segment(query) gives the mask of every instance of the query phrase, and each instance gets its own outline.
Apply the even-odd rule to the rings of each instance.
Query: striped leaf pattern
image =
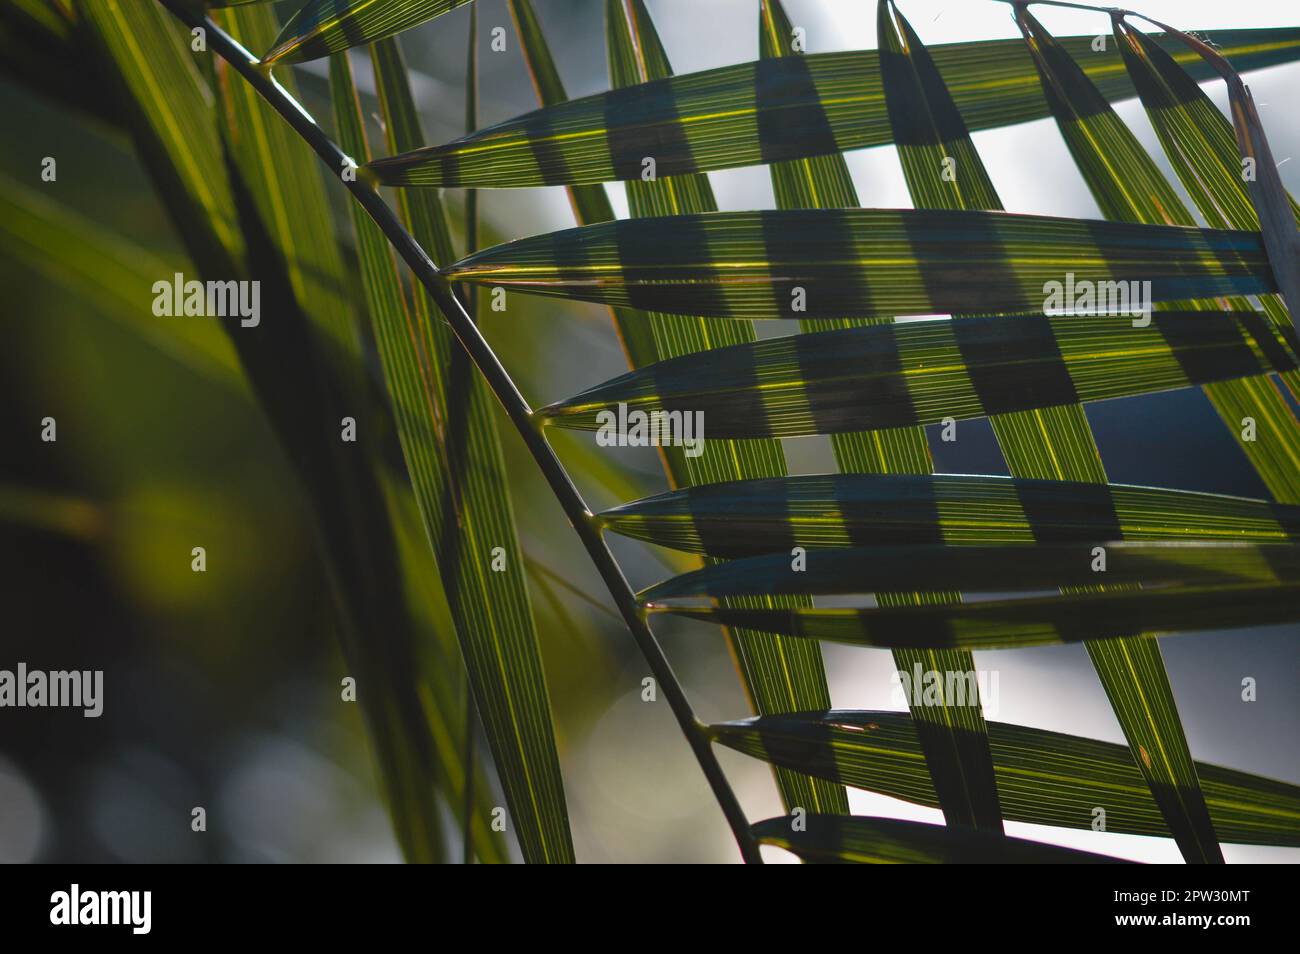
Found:
[[[731,628],[727,635],[748,696],[757,713],[830,705],[820,650],[816,643],[788,639],[748,627]],[[644,329],[625,339],[635,363],[688,354],[710,355],[715,347],[752,342],[755,333],[748,322],[649,313],[617,316],[620,327],[644,325]],[[671,68],[652,22],[641,0],[607,0],[606,19],[611,75],[616,88],[671,76]],[[727,442],[709,440],[699,457],[686,457],[678,447],[662,448],[673,486],[782,475],[786,469],[783,451],[776,441]],[[632,217],[710,212],[717,207],[706,176],[689,175],[626,183]],[[832,813],[848,813],[847,796],[841,788],[780,769],[776,776],[786,807]],[[757,608],[808,602],[797,598],[777,601],[762,596],[741,600],[741,604]]]
[[[1254,312],[1160,311],[1148,327],[1134,328],[1130,318],[1014,316],[892,323],[768,339],[665,360],[621,376],[538,410],[544,422],[574,429],[599,430],[602,412],[617,412],[620,404],[646,413],[703,411],[711,436],[731,438],[788,437],[910,427],[920,425],[1129,396],[1297,368],[1292,346]]]
[[[1168,834],[1166,824],[1126,746],[1022,726],[990,722],[988,729],[1002,808],[1008,820],[1078,829],[1092,828],[1095,807],[1105,808],[1108,832],[1161,836]],[[938,807],[914,728],[907,714],[881,711],[835,711],[756,718],[712,726],[717,742],[754,757],[794,765],[850,785],[930,807]],[[1217,833],[1229,843],[1300,846],[1300,787],[1200,762],[1195,765]]]
[[[1123,282],[1122,290],[1104,286],[1121,311],[1132,301],[1117,297],[1134,283],[1148,282],[1152,302],[1274,292],[1276,288],[1259,233],[1090,221],[994,212],[934,210],[830,209],[710,213],[614,221],[531,237],[479,251],[443,271],[449,280],[495,285],[523,292],[668,313],[737,318],[832,318],[972,312],[1039,313],[1071,297],[1075,306],[1099,283]],[[795,311],[802,289],[805,312]],[[1067,272],[1074,275],[1071,295]]]
[[[659,177],[663,177],[828,154],[892,142],[877,51],[854,51],[768,59],[629,86],[554,105],[489,127],[444,145],[411,151],[371,162],[370,168],[385,184],[413,186],[511,187],[586,184],[614,180],[640,180],[645,156],[654,156]],[[1039,119],[1048,114],[1030,56],[1018,40],[994,40],[934,47],[933,56],[968,128],[976,130]],[[1300,58],[1300,29],[1213,31],[1220,48],[1241,70],[1257,69]],[[1134,96],[1118,51],[1092,52],[1092,36],[1078,36],[1065,41],[1108,97],[1118,100]],[[1209,79],[1214,72],[1180,42],[1162,37],[1158,41],[1194,78]]]
[[[407,467],[451,609],[466,664],[524,858],[530,862],[571,862],[573,855],[545,679],[510,504],[489,395],[444,326],[431,319],[431,306],[420,291],[409,297],[401,285],[393,255],[381,233],[359,208],[353,207],[364,277],[379,349],[390,390]],[[417,141],[421,135],[399,50],[391,39],[371,49],[387,134],[394,143]],[[330,63],[336,116],[343,148],[359,158],[368,152],[347,59],[337,55]],[[414,235],[437,255],[450,252],[450,239],[442,207],[434,194],[426,193],[404,200],[401,210]],[[492,572],[495,556],[503,555],[507,572]]]
[[[1249,542],[1295,542],[1300,535],[1300,506],[1231,496],[1125,485],[1073,481],[960,475],[840,475],[807,475],[706,485],[677,490],[615,507],[597,515],[604,527],[623,535],[674,549],[723,557],[762,555],[801,546],[810,548],[925,543],[972,545],[1106,539],[1169,540],[1235,540]]]
[[[936,707],[907,702],[920,730],[928,764],[947,822],[997,832],[1002,827],[978,692],[960,704],[946,698]],[[855,207],[858,199],[843,156],[832,154],[772,163],[771,172],[774,194],[779,209]],[[924,473],[933,470],[924,432],[918,425],[893,431],[882,441],[876,435],[834,433],[831,443],[841,472],[898,473]],[[793,27],[780,4],[774,0],[760,4],[760,47],[764,58],[776,59],[797,71],[800,63],[792,47]],[[917,665],[932,671],[974,672],[974,659],[963,649],[915,644],[896,646],[893,656],[896,667],[907,672]],[[959,592],[934,590],[919,594],[907,586],[877,595],[883,605],[894,607],[935,607],[961,603]],[[838,319],[801,321],[803,331],[856,324]],[[770,616],[816,613],[816,609],[769,612]],[[818,335],[804,335],[794,340],[816,341]]]
[[[267,66],[303,62],[391,37],[454,9],[470,0],[307,0],[289,20],[261,60]]]

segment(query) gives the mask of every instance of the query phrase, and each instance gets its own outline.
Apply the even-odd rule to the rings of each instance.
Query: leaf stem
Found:
[[[716,757],[708,737],[662,649],[642,615],[633,593],[582,496],[532,417],[532,409],[435,264],[405,228],[377,191],[358,177],[351,182],[337,175],[350,161],[307,112],[248,50],[210,19],[181,0],[160,0],[179,20],[191,28],[202,27],[207,33],[209,49],[230,64],[290,125],[346,187],[387,238],[435,303],[515,426],[606,585],[622,617],[663,692],[727,820],[746,863],[763,863],[758,846],[742,809]]]

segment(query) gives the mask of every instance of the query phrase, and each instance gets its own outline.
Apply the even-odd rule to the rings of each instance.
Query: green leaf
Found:
[[[1105,808],[1107,832],[1168,837],[1167,826],[1126,746],[1028,727],[989,722],[988,730],[1003,813],[1008,820],[1076,829],[1091,829],[1096,807]],[[837,711],[755,718],[710,727],[717,742],[757,758],[790,765],[857,787],[925,806],[938,807],[914,727],[907,714],[878,711]],[[1300,847],[1300,787],[1198,761],[1196,768],[1216,830],[1227,843]]]
[[[891,120],[909,190],[918,206],[953,209],[1001,209],[1002,205],[951,96],[923,43],[889,0],[880,0],[878,7],[882,51]],[[1087,643],[1087,649],[1135,756],[1146,772],[1158,799],[1168,790],[1187,794],[1164,804],[1169,824],[1188,860],[1222,860],[1197,785],[1191,759],[1158,647],[1150,640],[1120,639]],[[1062,402],[1050,408],[995,414],[989,420],[1013,476],[1105,481],[1105,472],[1085,414],[1078,403]],[[1087,601],[1086,612],[1094,624],[1117,619],[1113,607],[1135,603],[1132,598],[1113,596]],[[1044,92],[1054,114],[1059,113],[1058,89],[1045,82]],[[1043,72],[1042,49],[1029,43],[1036,67]],[[1134,630],[1121,626],[1108,635],[1117,636]],[[1086,85],[1087,78],[1070,61],[1070,66]],[[1249,311],[1250,303],[1242,299],[1236,307]]]
[[[217,86],[221,103],[222,129],[226,148],[248,180],[248,193],[271,234],[295,297],[334,354],[342,373],[357,373],[362,359],[359,327],[353,318],[341,255],[334,236],[332,215],[320,166],[309,146],[299,138],[249,84],[227,75]],[[246,46],[256,46],[274,36],[277,20],[269,6],[242,6],[214,13],[216,21]],[[293,76],[282,82],[291,95],[298,95]],[[217,60],[219,74],[230,68],[223,61]]]
[[[461,829],[462,838],[468,816],[472,850],[479,863],[498,864],[510,862],[510,848],[492,827],[492,811],[500,801],[481,761],[467,757],[464,745],[467,718],[477,726],[476,712],[465,707],[465,669],[455,625],[409,481],[403,471],[386,475],[385,485],[411,613],[421,631],[419,639],[421,695],[430,724],[431,750],[438,790]],[[473,772],[469,805],[464,797],[466,772]]]
[[[546,107],[567,101],[567,95],[530,0],[506,0],[520,40],[524,58],[540,102]],[[612,220],[615,216],[607,194],[601,185],[578,185],[567,188],[577,221],[585,225]],[[618,315],[614,314],[613,319],[622,336],[625,330]],[[625,340],[630,353],[637,346],[636,339]]]
[[[1242,179],[1242,167],[1231,124],[1198,86],[1158,44],[1127,24],[1116,23],[1116,37],[1127,67],[1171,165],[1207,222],[1213,227],[1255,230],[1260,224]],[[1270,381],[1242,381],[1236,387],[1207,389],[1207,395],[1269,490],[1280,500],[1300,502],[1300,427],[1291,406]],[[1163,176],[1141,155],[1126,179],[1139,189],[1137,199],[1163,185]],[[1277,329],[1290,331],[1291,319],[1278,296],[1261,296],[1260,306]],[[1247,416],[1255,419],[1258,433],[1268,435],[1254,441],[1241,441],[1240,422]],[[1300,372],[1284,370],[1280,377],[1293,395],[1300,392]],[[1142,152],[1127,136],[1107,146],[1112,149]],[[1111,203],[1116,218],[1135,219],[1134,211],[1118,203]],[[1175,195],[1167,211],[1185,219],[1185,211]],[[1147,203],[1135,210],[1146,220],[1158,212]],[[1114,193],[1114,184],[1099,180],[1096,185],[1106,193]],[[1300,219],[1300,207],[1291,199],[1292,212]],[[1170,201],[1164,189],[1160,199]]]
[[[1274,271],[1282,298],[1288,303],[1294,327],[1300,330],[1300,248],[1300,233],[1297,229],[1294,203],[1283,186],[1279,172],[1252,95],[1236,69],[1209,43],[1181,31],[1165,28],[1215,69],[1224,80],[1228,91],[1229,108],[1242,162],[1242,173]]]
[[[1290,542],[1300,537],[1300,507],[1238,497],[1116,484],[962,475],[887,475],[841,474],[740,481],[684,488],[615,507],[597,515],[603,526],[623,535],[670,548],[722,557],[736,557],[789,551],[791,547],[838,547],[914,543],[970,545],[1129,538],[1143,540],[1235,540],[1249,542]]]
[[[638,596],[649,606],[695,597],[712,598],[769,592],[806,594],[814,596],[875,593],[899,590],[923,576],[929,588],[998,593],[1041,590],[1095,583],[1097,572],[1105,572],[1107,582],[1180,587],[1195,584],[1224,585],[1287,581],[1290,574],[1300,577],[1300,547],[1287,543],[1247,543],[1231,541],[1096,540],[1062,543],[1028,543],[997,546],[926,544],[842,548],[809,551],[796,567],[785,553],[739,559],[708,566],[654,585]],[[1104,571],[1099,570],[1097,547],[1105,549]]]
[[[830,702],[819,645],[740,627],[726,633],[750,702],[759,714],[828,706]],[[754,331],[750,323],[652,313],[644,315],[618,315],[620,325],[642,326],[627,340],[634,363],[688,353],[708,354],[717,346],[753,341]],[[640,0],[634,0],[625,7],[619,0],[608,0],[605,8],[611,79],[616,88],[671,75],[671,68],[652,21]],[[679,486],[731,479],[780,475],[786,472],[784,453],[777,441],[726,442],[710,440],[699,457],[688,457],[678,448],[665,448],[664,460],[673,484]],[[700,174],[627,183],[629,207],[633,218],[676,212],[707,213],[717,209],[707,178]],[[848,813],[847,795],[842,788],[780,770],[776,777],[786,808],[801,807],[808,811]],[[762,596],[744,601],[749,606],[775,606],[780,604]]]
[[[815,607],[780,609],[667,605],[655,605],[651,609],[725,626],[755,627],[789,636],[868,647],[898,649],[1006,649],[1114,639],[1117,632],[1141,630],[1152,636],[1205,630],[1300,622],[1300,587],[1288,583],[1182,587],[1150,591],[1093,592],[959,604],[883,605],[876,608]]]
[[[1195,221],[1157,167],[1084,74],[1059,45],[1025,9],[1017,7],[1016,16],[1040,72],[1049,105],[1075,162],[1106,217],[1126,222],[1189,225]],[[1222,861],[1207,812],[1200,803],[1190,755],[1157,650],[1151,644],[1097,644],[1088,646],[1095,663],[1111,675],[1107,689],[1140,765],[1158,788],[1178,795],[1163,805],[1182,852],[1189,861]],[[1258,404],[1261,416],[1276,419],[1292,416],[1283,398],[1267,380],[1211,383],[1204,390],[1250,460],[1268,466],[1272,455],[1254,453],[1254,442],[1242,440],[1239,409]],[[1281,444],[1300,459],[1300,428],[1292,427],[1281,436]],[[1292,483],[1293,490],[1300,490],[1295,473],[1274,476],[1260,472],[1270,489]],[[1207,309],[1251,307],[1248,299],[1235,298],[1223,303],[1201,303]],[[1146,685],[1122,686],[1144,671],[1150,675]],[[1099,469],[1093,479],[1105,479]]]
[[[422,291],[407,299],[390,246],[359,206],[352,207],[371,315],[409,474],[451,610],[464,658],[525,860],[531,862],[570,862],[573,856],[546,686],[490,396]],[[419,141],[421,132],[396,42],[387,39],[371,48],[385,128],[393,143]],[[331,84],[341,147],[362,159],[369,149],[345,54],[331,59]],[[433,192],[404,198],[400,211],[416,239],[435,256],[450,255],[450,240],[441,204]],[[492,571],[503,560],[505,572]]]
[[[640,180],[644,157],[654,156],[659,177],[801,158],[891,143],[877,51],[855,51],[769,59],[654,81],[557,104],[491,126],[452,142],[375,161],[371,167],[387,185],[503,187],[592,183],[617,179]],[[1024,44],[1010,39],[936,46],[932,53],[969,128],[977,130],[1037,119],[1049,115]],[[1300,28],[1214,31],[1215,39],[1240,70],[1253,70],[1300,57]],[[1111,100],[1134,96],[1117,51],[1092,52],[1090,35],[1065,41]],[[1197,79],[1211,78],[1213,71],[1181,43],[1162,37],[1158,41]]]
[[[266,66],[303,62],[391,37],[461,6],[470,0],[308,0],[285,25],[261,61]]]
[[[670,359],[631,372],[537,411],[545,423],[595,431],[625,404],[628,412],[704,412],[710,439],[800,436],[916,426],[985,415],[1146,394],[1210,381],[1296,368],[1296,358],[1255,313],[1161,312],[1147,328],[1135,328],[1127,317],[1075,317],[1053,321],[1036,315],[906,322],[768,339]]]
[[[921,730],[927,761],[948,825],[967,825],[1000,833],[1002,825],[978,693],[961,705],[945,698],[942,706],[908,705]],[[859,203],[844,158],[837,153],[772,163],[770,169],[778,209],[853,207]],[[918,425],[893,430],[884,441],[867,434],[835,433],[831,442],[839,469],[844,472],[921,473],[934,470],[925,435]],[[910,671],[916,664],[938,671],[974,672],[976,666],[969,652],[961,649],[928,647],[921,649],[900,645],[892,655],[899,670]],[[778,1],[760,3],[760,46],[763,57],[792,57],[793,27]],[[921,594],[906,586],[878,597],[882,604],[895,607],[940,606],[960,603],[960,593],[933,591]],[[823,327],[851,326],[862,323],[842,319],[800,322],[804,332]],[[814,335],[792,339],[800,351],[828,340]],[[858,408],[875,407],[878,395],[862,396]],[[786,64],[795,75],[802,66],[792,61]],[[715,380],[712,369],[701,376],[700,381]],[[783,615],[801,614],[803,609],[793,609]]]
[[[833,816],[811,815],[800,819],[797,827],[792,818],[775,818],[756,823],[753,829],[761,843],[781,847],[812,863],[909,864],[1125,864],[1120,859],[957,826],[941,826],[904,820],[858,816]]]
[[[741,676],[749,690],[754,706],[781,709],[806,705],[829,705],[819,655],[761,634],[727,632],[727,637],[738,661]],[[566,94],[532,6],[528,0],[508,0],[532,78],[542,103],[549,105],[566,100]],[[610,309],[611,317],[630,364],[634,367],[658,360],[661,347],[674,348],[674,334],[660,339],[646,316],[624,309]],[[791,806],[813,806],[824,811],[848,813],[847,797],[841,787],[803,778],[785,770],[776,771],[783,799]],[[602,186],[582,185],[567,187],[577,220],[585,225],[610,220],[615,216]],[[660,457],[671,480],[678,484],[691,483],[698,471],[684,455],[669,450]],[[716,340],[718,329],[693,329],[690,321],[677,322],[691,348],[706,348]],[[729,466],[747,469],[755,455],[738,444]],[[593,449],[585,441],[571,450],[587,456],[589,462],[583,471],[593,473],[590,463]],[[728,467],[728,455],[711,456],[710,469]],[[655,324],[669,328],[665,317]],[[808,701],[794,704],[794,698]]]
[[[1059,128],[1089,188],[1107,218],[1134,223],[1193,225],[1196,221],[1157,166],[1087,78],[1032,16],[1022,13],[1023,28],[1030,37]],[[1261,379],[1207,384],[1205,393],[1269,490],[1280,500],[1300,502],[1300,429],[1290,405],[1271,380]],[[1206,192],[1209,182],[1234,211],[1229,227],[1258,226],[1244,196],[1224,181],[1226,157],[1212,158],[1206,147],[1196,150],[1198,129],[1218,130],[1219,150],[1232,148],[1224,119],[1184,73],[1180,94],[1188,97],[1195,89],[1199,108],[1195,121],[1178,109],[1152,116],[1157,129],[1164,127],[1166,142],[1175,136],[1184,144],[1170,153],[1176,168],[1181,168],[1192,195],[1201,197],[1201,204],[1213,210],[1216,200]],[[1118,41],[1148,101],[1158,80],[1140,71],[1141,63],[1125,40]],[[1243,440],[1240,421],[1247,416],[1268,423],[1267,440]],[[1266,313],[1276,328],[1289,330],[1290,322],[1271,295],[1264,302]],[[1245,298],[1226,301],[1200,303],[1217,317],[1224,304],[1237,310],[1252,307]],[[1152,54],[1162,56],[1170,79],[1182,72],[1152,43]],[[1195,170],[1187,165],[1186,150],[1202,157]],[[1286,377],[1293,383],[1300,380],[1293,372]],[[1209,221],[1222,220],[1217,213]]]
[[[843,210],[731,212],[616,221],[535,236],[483,250],[444,270],[449,280],[472,281],[530,293],[668,312],[743,318],[886,316],[985,311],[1040,313],[1051,291],[1067,294],[1066,272],[1073,272],[1076,290],[1080,282],[1149,281],[1152,301],[1270,292],[1276,289],[1258,233],[1137,225],[990,212],[853,209]],[[792,312],[797,287],[806,291],[806,314]]]
[[[198,263],[222,261],[227,270],[243,260],[244,244],[215,116],[213,95],[201,77],[190,51],[178,34],[178,25],[157,5],[108,0],[91,3],[80,0],[77,9],[99,50],[109,58],[107,68],[118,97],[124,103],[136,148],[172,210],[173,220]]]
[[[852,208],[860,204],[844,158],[838,151],[825,154],[769,163],[777,208]],[[793,26],[781,5],[773,0],[761,0],[759,15],[760,52],[764,61],[799,55],[800,59],[768,66],[768,70],[783,71],[792,79],[797,79],[799,73],[807,68],[807,58],[793,50]]]
[[[1125,21],[1114,21],[1115,36],[1133,84],[1178,177],[1205,218],[1213,227],[1258,230],[1260,224],[1241,176],[1243,165],[1236,146],[1232,126],[1195,81],[1161,45]],[[1300,219],[1300,205],[1293,198],[1289,201],[1294,214]]]
[[[777,709],[790,705],[779,700],[796,697],[809,700],[806,705],[830,704],[811,701],[827,698],[818,650],[814,654],[791,645],[788,653],[782,642],[759,634],[735,634],[727,631],[727,639],[736,656],[742,680],[763,694],[750,693],[751,702],[757,706],[769,705],[769,686]],[[547,105],[565,101],[566,94],[530,0],[508,0],[526,61],[540,100]],[[848,813],[847,797],[843,788],[778,768],[776,775],[783,799],[794,806],[813,806],[824,811]],[[658,360],[661,346],[645,316],[625,309],[610,309],[611,318],[630,365],[634,367]],[[567,188],[578,222],[585,224],[611,220],[615,215],[602,185],[580,185]],[[693,478],[687,457],[670,449],[660,457],[671,481],[688,484]],[[582,469],[589,474],[596,473],[591,464],[594,448],[587,442],[575,442],[570,453],[586,455],[587,465]],[[777,665],[756,671],[751,680],[749,659],[773,659]],[[711,339],[706,335],[702,344],[693,333],[686,338],[696,347],[707,347]],[[737,467],[745,448],[737,446]]]

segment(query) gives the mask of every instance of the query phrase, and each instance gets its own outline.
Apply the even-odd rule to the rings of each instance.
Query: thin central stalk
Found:
[[[209,48],[230,64],[278,112],[323,161],[331,174],[344,184],[384,234],[443,313],[452,330],[507,413],[552,490],[614,600],[621,615],[664,694],[707,779],[747,863],[762,863],[761,855],[743,811],[716,758],[704,724],[697,718],[659,643],[647,625],[632,590],[604,540],[583,498],[533,417],[532,409],[437,267],[372,185],[358,177],[344,181],[339,171],[355,164],[324,132],[311,116],[244,47],[206,16],[188,7],[183,0],[160,0],[180,20],[191,28],[200,27],[207,32]]]

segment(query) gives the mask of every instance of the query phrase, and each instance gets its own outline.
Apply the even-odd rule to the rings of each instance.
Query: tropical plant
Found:
[[[524,860],[574,861],[550,703],[498,427],[507,421],[551,487],[677,721],[747,862],[761,862],[760,844],[781,846],[808,861],[1107,861],[1111,858],[1006,836],[1003,820],[1087,830],[1103,807],[1106,831],[1172,837],[1187,862],[1223,862],[1220,842],[1300,847],[1300,787],[1193,760],[1156,637],[1213,628],[1300,622],[1300,379],[1294,316],[1300,304],[1300,210],[1285,192],[1242,72],[1300,59],[1300,28],[1216,32],[1215,42],[1114,9],[1106,35],[1053,38],[1022,1],[1010,8],[1024,38],[926,47],[893,0],[878,0],[878,50],[811,54],[778,0],[759,3],[760,61],[676,76],[643,0],[605,3],[610,91],[568,100],[531,0],[507,0],[541,108],[479,129],[475,57],[471,54],[466,136],[427,145],[397,37],[468,0],[309,0],[281,26],[267,4],[186,0],[17,0],[0,15],[0,59],[17,78],[128,131],[198,270],[209,280],[258,279],[275,318],[231,334],[239,366],[182,343],[195,368],[246,382],[294,464],[318,523],[349,665],[379,691],[361,695],[394,828],[410,861],[445,857],[440,801],[465,829],[466,859],[503,860],[471,735],[476,707]],[[1201,387],[1273,499],[1251,499],[1109,482],[1083,404],[1187,387]],[[607,305],[631,371],[535,410],[475,321],[482,289]],[[1128,746],[984,719],[971,651],[1083,642]],[[671,491],[593,513],[549,439],[563,429],[597,431],[633,412],[663,425],[702,412],[709,436],[699,455],[661,448]],[[970,132],[1052,117],[1106,221],[1006,213]],[[754,716],[715,724],[701,722],[650,625],[668,615],[717,623],[734,655]],[[898,671],[927,675],[905,712],[832,710],[819,641],[890,650]],[[579,225],[479,248],[478,189],[565,186]],[[924,427],[988,417],[1010,476],[936,474]],[[894,143],[915,209],[861,209],[844,152]],[[716,757],[719,745],[771,763],[788,815],[751,823]],[[702,564],[635,593],[609,546],[610,533],[702,558]],[[777,209],[719,213],[706,172],[768,165]],[[34,263],[47,260],[55,215],[6,195],[7,242]],[[944,826],[850,815],[846,785],[942,809]],[[1137,94],[1198,219],[1110,105]],[[291,66],[328,57],[333,137],[299,104]],[[838,474],[789,475],[780,439],[829,434]],[[1072,296],[1080,289],[1146,289],[1146,310],[1108,314]],[[383,142],[373,140],[348,50],[368,50]],[[336,242],[327,189],[350,192],[355,270]],[[337,439],[343,418],[395,439],[351,445]],[[1197,85],[1218,75],[1229,84],[1231,122]],[[797,334],[759,339],[753,320],[799,321]],[[357,276],[369,325],[354,323],[344,287]],[[603,183],[622,182],[631,216],[616,218]],[[100,283],[93,260],[44,266]],[[91,63],[102,84],[69,83],[68,63]],[[367,359],[372,340],[383,380],[380,392]],[[128,306],[123,321],[157,336]]]

